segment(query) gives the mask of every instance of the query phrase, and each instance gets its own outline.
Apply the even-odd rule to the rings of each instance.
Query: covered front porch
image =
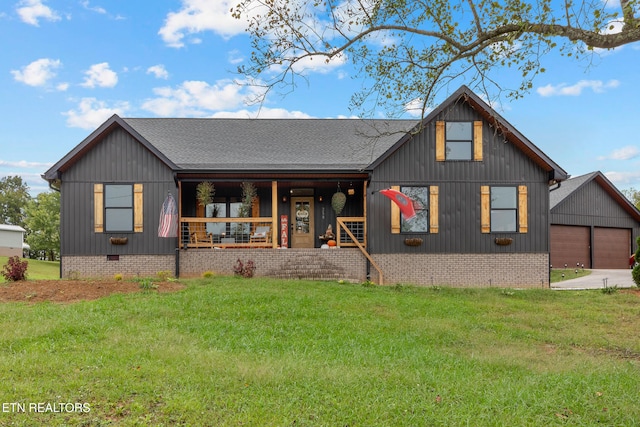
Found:
[[[298,249],[321,248],[324,244],[339,247],[366,247],[366,182],[363,176],[321,177],[271,180],[256,177],[238,178],[207,176],[189,177],[178,179],[180,239],[180,249],[270,248],[285,248]],[[203,201],[198,199],[198,187],[203,182],[211,184],[213,189],[211,199]],[[345,203],[341,210],[336,210],[331,201],[335,193],[341,193]],[[247,198],[245,186],[252,188],[253,196]]]

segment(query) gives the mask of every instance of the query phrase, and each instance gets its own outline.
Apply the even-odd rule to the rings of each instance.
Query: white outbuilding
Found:
[[[0,224],[0,256],[6,256],[11,257],[15,256],[22,257],[24,250],[29,249],[29,245],[24,242],[24,235],[27,231],[25,229],[19,226],[11,225],[6,225]]]

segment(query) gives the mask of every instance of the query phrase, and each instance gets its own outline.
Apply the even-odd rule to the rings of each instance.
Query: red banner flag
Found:
[[[409,220],[416,216],[416,214],[413,200],[404,194],[396,190],[392,189],[385,189],[380,191],[380,193],[392,200],[397,205],[404,216],[405,220]]]

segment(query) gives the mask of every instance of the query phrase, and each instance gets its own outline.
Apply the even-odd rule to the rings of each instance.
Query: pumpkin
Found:
[[[335,247],[337,246],[337,242],[334,240],[330,240],[326,242],[329,247]]]

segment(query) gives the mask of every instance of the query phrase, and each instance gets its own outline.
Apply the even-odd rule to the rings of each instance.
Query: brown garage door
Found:
[[[590,255],[590,227],[558,225],[551,225],[551,236],[550,240],[551,248],[550,253],[551,263],[554,268],[562,268],[566,263],[569,268],[575,268],[576,263],[584,264],[584,268],[591,268]]]
[[[609,228],[596,227],[594,230],[594,256],[593,269],[625,269],[629,267],[628,260],[629,260],[631,243],[631,229]]]

